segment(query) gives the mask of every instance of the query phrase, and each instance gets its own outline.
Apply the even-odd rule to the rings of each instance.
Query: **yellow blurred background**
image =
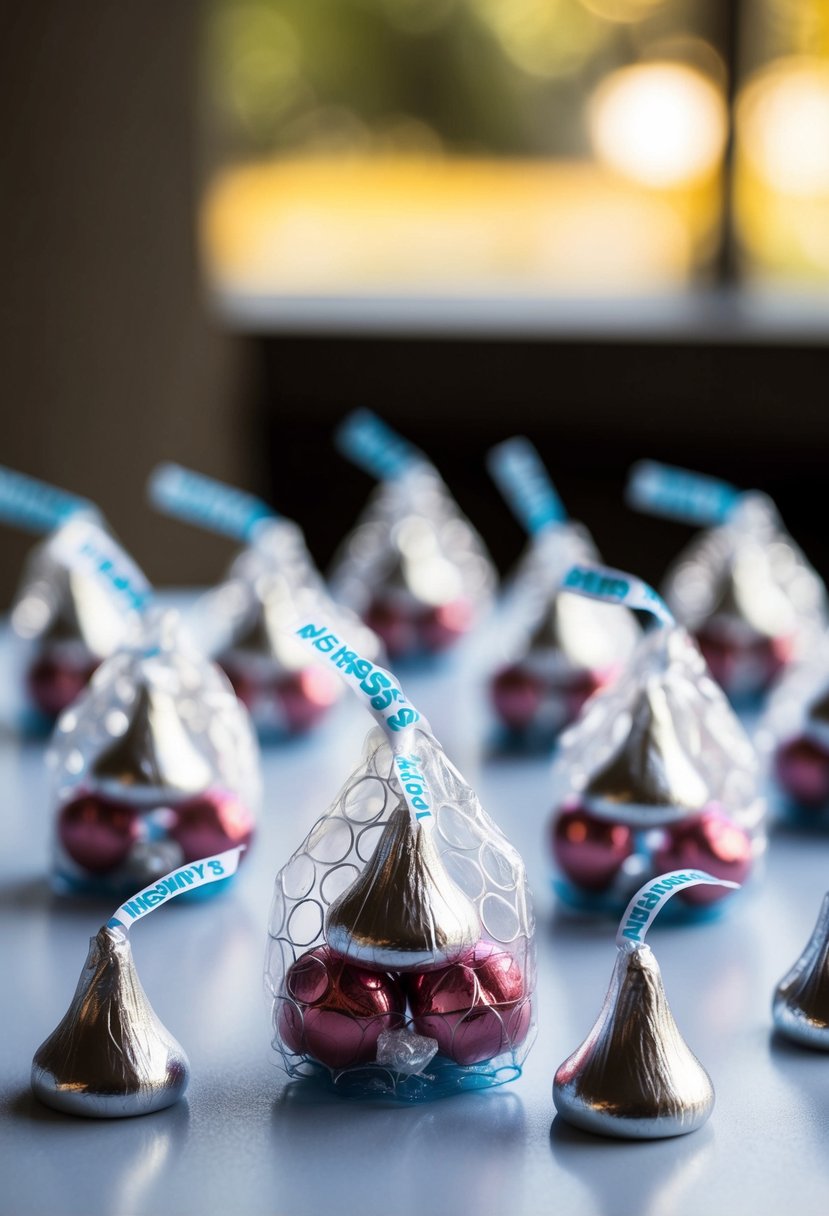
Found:
[[[205,116],[211,164],[200,219],[208,277],[219,292],[232,295],[491,294],[630,295],[668,291],[723,276],[790,287],[829,279],[829,6],[822,0],[499,0],[210,0],[205,43]]]

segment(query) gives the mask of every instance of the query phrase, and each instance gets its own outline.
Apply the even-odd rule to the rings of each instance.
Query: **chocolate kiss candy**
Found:
[[[146,997],[136,972],[128,937],[104,926],[93,939],[72,1003],[58,1027],[36,1051],[32,1065],[31,1084],[36,1097],[49,1106],[71,1114],[106,1118],[142,1115],[170,1106],[184,1094],[189,1077],[189,1063],[184,1051],[159,1020]]]
[[[47,541],[35,550],[28,563],[23,582],[12,609],[12,624],[19,635],[49,648],[74,648],[80,653],[95,656],[100,660],[113,652],[125,636],[126,624],[122,610],[99,580],[78,569],[72,571],[55,558]]]
[[[581,670],[610,669],[624,662],[633,650],[639,635],[631,614],[615,606],[594,602],[558,587],[529,641],[529,654],[544,652],[558,656],[561,676]]]
[[[708,783],[688,754],[677,733],[666,692],[658,681],[649,679],[631,708],[631,720],[627,735],[605,766],[593,775],[584,790],[584,800],[590,811],[608,814],[623,811],[619,818],[628,821],[631,811],[643,826],[683,817],[691,811],[701,809],[709,799]]]
[[[781,667],[790,660],[797,637],[822,628],[825,620],[825,590],[817,575],[782,526],[772,503],[761,494],[743,494],[740,506],[726,525],[709,530],[693,540],[669,570],[665,584],[665,598],[678,619],[696,634],[714,675],[734,694],[745,695],[762,691]]]
[[[351,961],[388,971],[421,970],[451,962],[477,943],[482,929],[475,908],[449,878],[433,842],[431,830],[413,821],[407,805],[400,803],[389,819],[372,856],[357,879],[328,909],[325,922],[325,938],[330,948]]]
[[[520,967],[509,952],[491,942],[480,941],[472,951],[450,966],[409,977],[408,990],[415,1029],[419,1034],[436,1042],[441,1053],[464,1067],[490,1059],[521,1044],[529,1031],[532,1011]]]
[[[778,1032],[806,1046],[829,1051],[829,893],[824,898],[816,925],[806,946],[795,964],[776,989],[773,1001],[773,1020]]]
[[[684,1041],[670,1011],[655,956],[647,945],[627,941],[620,949],[609,989],[601,1013],[585,1042],[557,1069],[552,1094],[557,1111],[565,1121],[593,1133],[622,1138],[655,1139],[693,1132],[706,1122],[714,1106],[714,1093],[710,1078]]]
[[[200,792],[211,782],[212,772],[207,760],[189,736],[173,699],[170,694],[141,682],[130,713],[128,729],[98,755],[91,765],[91,778],[103,792],[122,797],[128,791],[141,800],[157,801],[158,797],[183,796]]]

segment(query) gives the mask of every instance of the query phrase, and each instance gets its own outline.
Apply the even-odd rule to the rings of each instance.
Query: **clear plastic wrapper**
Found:
[[[410,1102],[501,1084],[518,1077],[533,1036],[533,996],[535,985],[534,922],[522,859],[482,809],[476,797],[417,714],[403,741],[382,728],[368,734],[362,757],[337,798],[276,877],[270,920],[266,983],[272,998],[274,1045],[289,1076],[320,1079],[342,1094],[355,1097],[386,1096]]]
[[[63,529],[58,529],[53,537],[39,544],[28,557],[11,610],[11,626],[26,648],[23,664],[26,696],[30,705],[45,723],[50,723],[80,694],[101,662],[115,652],[138,617],[123,609],[100,582],[86,571],[71,568],[58,556]]]
[[[65,540],[79,518],[105,528],[95,507],[87,500],[0,466],[0,519],[22,529],[48,535],[28,555],[10,614],[11,627],[19,642],[14,659],[15,677],[22,694],[22,727],[38,734],[50,728],[59,713],[75,699],[101,661],[114,652],[136,620],[136,610],[113,595],[112,589],[92,572],[67,560]],[[124,562],[130,560],[110,536],[109,543]],[[134,579],[144,579],[133,564]]]
[[[233,561],[222,584],[199,599],[187,618],[189,627],[205,651],[212,654],[225,671],[263,739],[305,734],[323,720],[341,694],[340,681],[317,665],[285,629],[286,624],[316,604],[330,619],[339,619],[368,656],[378,657],[380,641],[346,609],[335,607],[296,524],[277,515],[259,499],[179,466],[166,464],[157,467],[150,482],[151,501],[167,513],[247,542]]]
[[[562,737],[553,772],[554,817],[551,826],[551,847],[560,874],[555,887],[566,902],[588,910],[618,912],[635,888],[654,874],[683,867],[705,870],[717,877],[743,883],[756,869],[765,847],[765,803],[760,793],[757,760],[750,741],[686,629],[667,622],[647,634],[639,644],[626,671],[612,687],[596,694],[586,705],[579,720]],[[676,904],[688,913],[701,913],[728,895],[723,888],[687,891]]]
[[[809,655],[786,672],[773,691],[755,734],[755,742],[766,763],[778,814],[801,825],[824,830],[829,829],[829,635],[824,634]]]
[[[178,628],[175,614],[150,614],[131,643],[100,665],[86,691],[58,720],[46,760],[51,768],[54,815],[54,884],[61,892],[122,893],[161,876],[176,866],[251,840],[261,796],[258,748],[248,716],[221,670],[187,645]]]
[[[498,611],[491,650],[498,658],[489,676],[489,697],[507,742],[549,746],[557,734],[576,718],[587,698],[616,678],[632,652],[640,633],[630,613],[573,594],[562,587],[564,576],[575,562],[596,562],[600,558],[585,526],[566,519],[564,508],[534,447],[524,438],[514,438],[490,451],[488,464],[494,479],[532,539]]]
[[[336,555],[329,578],[333,596],[360,616],[381,638],[390,657],[400,659],[438,653],[450,647],[472,628],[492,599],[497,580],[495,570],[479,535],[461,512],[436,470],[419,454],[408,453],[391,467],[366,454],[362,439],[342,445],[354,459],[382,479],[357,524]],[[366,412],[360,411],[357,428],[346,428],[348,434],[361,436]],[[367,424],[372,432],[378,420]]]
[[[216,615],[214,625],[223,636],[216,658],[230,679],[237,694],[248,709],[260,733],[265,737],[304,734],[318,724],[339,699],[342,687],[336,677],[318,666],[284,628],[288,622],[316,606],[330,619],[340,621],[368,656],[377,657],[381,651],[378,637],[343,606],[335,606],[308,553],[299,527],[280,519],[234,559],[225,581],[206,597],[199,609]]]
[[[770,498],[759,492],[740,493],[721,483],[647,462],[633,473],[635,502],[637,477],[643,490],[640,503],[647,509],[700,522],[720,522],[695,537],[669,568],[661,590],[677,620],[694,634],[713,676],[732,700],[743,701],[762,696],[787,665],[805,655],[827,622],[825,585],[787,532]],[[703,494],[701,506],[693,495]]]
[[[596,691],[612,683],[622,671],[635,646],[640,632],[629,612],[578,597],[562,587],[562,580],[574,561],[596,561],[598,556],[587,531],[577,524],[569,524],[541,534],[534,541],[537,559],[527,571],[526,581],[498,630],[499,663],[490,680],[490,699],[499,721],[514,736],[534,739],[546,745],[577,717],[587,699]]]

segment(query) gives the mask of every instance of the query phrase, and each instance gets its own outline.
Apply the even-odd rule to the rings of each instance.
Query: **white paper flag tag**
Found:
[[[663,874],[642,886],[631,899],[621,919],[616,936],[616,944],[621,947],[628,941],[643,943],[648,930],[666,902],[679,891],[700,885],[716,885],[739,890],[739,883],[714,877],[706,872],[694,870],[678,870]]]
[[[576,565],[571,568],[563,580],[563,588],[589,598],[622,605],[631,609],[648,612],[664,625],[673,626],[675,622],[673,615],[664,601],[650,585],[637,577],[616,569],[595,565]]]
[[[236,873],[241,856],[247,846],[242,845],[213,856],[189,863],[172,871],[164,877],[144,888],[122,904],[108,921],[106,926],[127,932],[133,922],[152,912],[155,908],[186,892],[230,877]]]
[[[412,815],[418,821],[432,819],[432,800],[417,752],[417,737],[414,727],[432,734],[428,722],[408,700],[392,673],[360,655],[338,632],[321,620],[312,619],[296,623],[291,629],[292,634],[314,652],[317,658],[330,664],[362,702],[386,733],[395,758],[395,768],[401,790]]]

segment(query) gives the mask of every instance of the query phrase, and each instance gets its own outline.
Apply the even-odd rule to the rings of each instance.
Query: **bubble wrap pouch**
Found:
[[[492,630],[497,663],[489,681],[489,696],[498,720],[512,734],[547,746],[561,730],[576,718],[589,695],[615,680],[632,653],[640,632],[631,614],[621,608],[576,596],[562,587],[563,578],[574,562],[595,562],[599,557],[588,531],[578,523],[566,523],[536,534],[523,558],[517,581]]]
[[[669,569],[661,591],[677,619],[695,635],[713,676],[730,697],[738,699],[762,694],[787,664],[805,653],[826,622],[826,592],[822,581],[783,527],[773,503],[763,493],[744,493],[724,524],[698,534]]]
[[[373,493],[360,520],[335,557],[330,582],[334,597],[357,613],[380,636],[390,656],[397,659],[444,650],[469,630],[491,600],[496,583],[495,570],[480,537],[458,508],[441,478],[431,466],[418,464],[393,480],[382,481]]]
[[[791,667],[774,689],[756,733],[755,740],[771,780],[777,812],[803,826],[829,829],[829,635],[824,635],[813,648],[808,658]]]
[[[184,644],[171,613],[148,621],[135,644],[118,651],[98,668],[87,690],[58,720],[47,758],[52,771],[52,798],[55,809],[54,880],[58,890],[121,894],[159,878],[178,865],[249,842],[262,794],[258,749],[249,719],[220,669]]]
[[[741,884],[754,869],[765,847],[765,804],[759,793],[757,760],[749,740],[685,628],[668,625],[643,637],[627,670],[613,686],[589,699],[580,718],[563,736],[553,772],[554,815],[551,847],[561,875],[555,886],[564,900],[581,908],[618,913],[641,882],[664,871],[691,867]],[[685,892],[676,903],[697,912],[729,895],[724,888],[713,887]]]
[[[414,729],[418,768],[402,769],[382,729],[374,728],[367,737],[363,758],[334,802],[276,878],[270,921],[266,982],[273,999],[274,1044],[290,1077],[321,1077],[339,1093],[359,1097],[375,1095],[417,1101],[500,1084],[517,1078],[532,1041],[535,968],[532,910],[522,860],[481,807],[477,799],[429,732]],[[435,813],[426,824],[418,822],[402,797],[400,778],[416,806],[421,779],[427,782]]]

